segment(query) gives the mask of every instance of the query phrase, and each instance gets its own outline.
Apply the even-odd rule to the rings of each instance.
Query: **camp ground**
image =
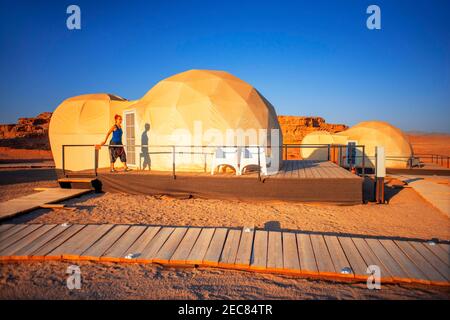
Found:
[[[295,203],[326,203],[336,205],[359,205],[374,201],[386,205],[384,182],[386,168],[412,170],[420,163],[405,135],[389,123],[373,121],[363,122],[337,134],[319,131],[306,135],[301,144],[284,144],[275,108],[251,85],[224,71],[190,70],[162,80],[139,100],[129,101],[112,94],[90,94],[67,99],[58,106],[52,116],[49,133],[59,188],[48,189],[3,203],[0,208],[3,220],[42,208],[64,211],[66,205],[57,203],[89,192],[207,199],[253,201],[283,201]],[[177,267],[218,268],[355,282],[368,281],[371,265],[380,265],[383,283],[408,283],[450,286],[449,244],[438,240],[412,239],[304,232],[300,230],[266,230],[248,226],[236,228],[184,226],[103,224],[73,224],[69,222],[62,224],[3,224],[0,254],[1,262],[49,261],[57,260],[152,264]],[[110,171],[108,149],[113,146],[99,144],[118,113],[125,120],[122,145],[127,155],[127,165],[133,169]],[[301,158],[289,159],[286,152],[291,148],[299,148]],[[212,136],[222,138],[220,146],[207,139]],[[364,187],[374,181],[375,189]],[[224,144],[230,136],[233,144]]]
[[[431,299],[450,300],[450,138],[448,101],[449,5],[444,1],[415,0],[414,5],[382,0],[370,5],[361,1],[127,1],[79,1],[72,3],[5,1],[0,5],[1,32],[0,123],[0,300],[125,300],[134,299],[157,300],[144,311],[185,318],[229,316],[282,317],[283,300],[363,300]],[[64,315],[69,310],[91,316],[85,308],[71,308],[58,313],[54,303],[45,308],[45,315]],[[292,304],[295,309],[285,318],[305,315],[301,305]],[[129,318],[136,308],[119,305],[119,311]],[[116,305],[97,307],[104,319]],[[29,310],[43,314],[36,308],[15,307],[14,313]],[[345,307],[346,318],[363,314]],[[337,310],[320,306],[312,311],[317,318],[323,310]],[[183,300],[171,303],[158,300]],[[425,310],[437,310],[416,304]]]
[[[364,122],[336,135],[320,131],[307,135],[301,144],[282,144],[282,136],[275,109],[263,95],[249,84],[225,71],[191,70],[162,80],[137,101],[128,101],[111,94],[85,95],[67,99],[57,107],[50,122],[49,135],[56,166],[63,184],[75,186],[90,177],[100,183],[105,191],[117,191],[147,194],[161,194],[175,192],[205,197],[281,200],[312,202],[363,203],[363,177],[366,172],[373,172],[376,145],[385,146],[388,154],[387,165],[393,168],[410,168],[417,164],[412,149],[402,132],[391,125],[380,122]],[[100,142],[113,123],[115,113],[123,116],[125,129],[122,143],[126,149],[128,165],[133,168],[132,172],[113,174],[109,172],[108,146],[99,147],[95,142]],[[286,151],[293,148],[301,149],[302,159],[287,160]],[[357,168],[360,175],[350,174],[348,168]],[[231,174],[219,174],[228,168]]]

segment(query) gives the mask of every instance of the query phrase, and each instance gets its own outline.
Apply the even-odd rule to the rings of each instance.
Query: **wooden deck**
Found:
[[[352,204],[362,203],[363,197],[362,178],[329,161],[289,160],[285,160],[281,169],[277,174],[266,176],[261,176],[261,181],[257,180],[257,175],[254,171],[238,176],[232,173],[218,174],[212,175],[208,172],[176,172],[176,179],[173,178],[172,172],[134,170],[129,172],[110,173],[108,169],[98,169],[98,179],[102,185],[103,190],[109,192],[121,192],[135,194],[146,194],[150,195],[171,193],[186,194],[202,198],[236,199],[245,200],[271,200],[311,202],[326,202]]]
[[[247,227],[240,229],[233,228],[120,225],[103,224],[99,225],[11,224],[1,224],[0,229],[0,260],[4,262],[30,260],[82,260],[139,263],[154,263],[172,266],[190,266],[213,267],[285,274],[341,280],[364,281],[368,276],[366,270],[369,265],[377,265],[381,268],[381,283],[393,282],[417,283],[450,286],[450,244],[382,238],[309,233],[297,231],[277,231],[257,230]]]
[[[336,178],[345,179],[358,179],[358,176],[330,161],[308,160],[283,160],[280,169],[278,173],[266,176],[262,176],[262,178],[267,180],[272,179],[303,179],[307,178],[314,179],[332,179]],[[250,178],[255,179],[257,178],[257,172],[254,170],[245,171],[243,175],[238,176],[231,172],[225,173],[216,173],[212,176],[209,170],[205,171],[191,172],[176,171],[176,176],[205,176],[213,178],[218,178],[222,177],[242,179]],[[173,171],[166,171],[144,170],[133,169],[132,171],[124,172],[119,169],[115,174],[118,175],[160,175],[171,176]],[[109,173],[109,168],[101,168],[97,171],[102,174]],[[58,180],[65,180],[63,178]]]
[[[86,189],[68,189],[54,188],[50,188],[43,191],[36,192],[26,196],[24,196],[0,203],[0,219],[10,218],[16,215],[34,210],[44,206],[47,204],[53,203],[69,199],[70,198],[78,196],[91,191],[92,190]]]

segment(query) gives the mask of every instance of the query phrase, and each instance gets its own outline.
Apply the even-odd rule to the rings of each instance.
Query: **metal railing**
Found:
[[[437,154],[415,154],[416,157],[420,160],[429,160],[429,162],[423,162],[426,163],[431,163],[439,165],[443,167],[450,168],[450,156],[443,155]]]
[[[167,148],[171,151],[167,151],[145,152],[149,155],[154,154],[172,154],[172,175],[175,180],[176,178],[176,154],[201,154],[205,155],[205,161],[204,170],[206,173],[206,157],[215,153],[218,148],[257,148],[258,162],[257,178],[261,181],[261,148],[266,148],[272,153],[275,148],[281,149],[279,154],[284,155],[284,159],[279,160],[288,160],[288,149],[314,148],[317,149],[326,149],[326,159],[322,160],[332,161],[341,167],[345,161],[346,157],[343,153],[344,148],[348,148],[348,145],[322,144],[284,144],[278,147],[270,146],[248,145],[243,146],[241,145],[158,145],[113,145],[81,144],[66,144],[62,146],[62,167],[63,175],[67,177],[67,173],[65,161],[66,153],[66,148],[79,147],[89,147],[93,148],[94,154],[94,162],[93,166],[95,176],[98,176],[99,151],[103,147],[107,147],[142,148],[147,148]],[[352,147],[362,149],[362,155],[355,155],[354,158],[362,158],[361,165],[362,178],[365,176],[366,163],[365,146],[363,145],[356,145]],[[201,149],[201,152],[180,150],[180,148]],[[336,150],[339,150],[339,159],[336,159]],[[205,150],[214,149],[212,152],[205,152]],[[139,167],[140,165],[140,158],[139,160]]]

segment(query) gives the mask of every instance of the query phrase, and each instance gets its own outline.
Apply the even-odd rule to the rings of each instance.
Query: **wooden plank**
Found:
[[[40,205],[41,208],[52,209],[61,209],[65,207],[65,204],[60,204],[52,203],[50,204],[44,204]]]
[[[439,243],[437,246],[439,248],[444,252],[444,257],[446,258],[444,262],[448,265],[450,266],[450,244]]]
[[[159,250],[175,229],[174,227],[162,227],[158,232],[151,240],[143,250],[141,255],[135,260],[138,262],[151,263]]]
[[[310,165],[308,160],[302,160],[302,166],[304,170],[305,178],[313,178],[313,176],[310,170]]]
[[[167,264],[178,247],[183,239],[188,229],[189,228],[183,227],[176,227],[169,237],[162,246],[156,254],[152,262],[156,263],[160,263]]]
[[[75,260],[79,259],[80,254],[83,252],[94,243],[110,229],[113,225],[88,225],[75,235],[46,255],[46,259],[68,259]]]
[[[375,254],[370,248],[364,238],[352,237],[352,240],[361,256],[364,260],[368,267],[373,265],[380,267],[380,280],[384,282],[393,282],[393,277],[389,270],[385,266],[379,258]]]
[[[110,248],[106,250],[106,251],[100,258],[100,260],[105,261],[117,262],[125,260],[128,253],[128,250],[143,233],[148,227],[142,226],[131,226]]]
[[[308,161],[308,165],[309,171],[310,172],[312,177],[315,178],[321,178],[321,176],[317,170],[316,168],[316,164],[315,162],[311,160],[306,160]]]
[[[237,268],[242,268],[246,269],[250,266],[252,250],[253,245],[254,233],[254,227],[244,227],[242,231],[241,236],[239,247],[236,255],[235,266]]]
[[[450,281],[450,267],[447,265],[440,259],[430,250],[429,251],[428,246],[421,242],[420,242],[413,241],[408,243],[425,258],[442,276],[448,280],[446,281]]]
[[[322,235],[315,234],[311,234],[310,237],[315,256],[318,269],[320,275],[331,276],[335,276],[336,272],[335,268],[324,239]]]
[[[350,237],[337,237],[345,254],[348,260],[353,271],[354,277],[357,279],[367,279],[369,275],[368,276],[367,269],[367,265],[363,258]]]
[[[0,224],[0,235],[4,232],[5,232],[9,229],[15,226],[14,224]]]
[[[215,231],[215,228],[202,228],[201,232],[197,239],[195,244],[185,262],[187,264],[194,265],[198,265],[202,264],[204,258],[209,246]]]
[[[299,164],[298,160],[292,160],[293,162],[293,167],[292,174],[290,176],[291,179],[298,179],[299,175]]]
[[[230,229],[227,236],[218,265],[222,267],[233,267],[235,263],[237,253],[239,246],[241,234],[241,230]]]
[[[407,282],[411,282],[409,274],[403,270],[401,266],[392,258],[388,252],[380,242],[378,239],[373,239],[369,238],[365,240],[372,251],[379,259],[382,263],[389,271],[392,276],[392,279],[396,281]]]
[[[315,168],[318,173],[319,174],[321,178],[330,178],[332,177],[328,171],[327,172],[325,167],[322,161],[318,161],[316,162],[316,166]]]
[[[14,259],[16,255],[16,252],[33,242],[41,236],[56,226],[55,223],[51,225],[43,225],[35,230],[29,233],[24,237],[3,250],[0,250],[0,260]]]
[[[115,225],[100,239],[91,246],[84,251],[79,256],[80,260],[92,260],[96,261],[100,260],[100,258],[118,239],[128,230],[129,226],[123,225]]]
[[[79,260],[81,254],[102,238],[106,234],[108,233],[113,226],[112,224],[103,224],[99,225],[93,225],[89,235],[86,236],[80,241],[76,243],[72,242],[71,244],[66,247],[67,252],[62,254],[62,259],[68,259]],[[82,229],[85,230],[87,233],[87,229]],[[89,224],[86,228],[90,226]]]
[[[412,278],[419,282],[429,284],[430,282],[426,275],[420,271],[417,267],[400,249],[392,240],[386,239],[379,239],[380,242],[389,253],[391,257],[395,259],[395,260],[409,276],[409,278]]]
[[[9,237],[23,229],[27,227],[29,225],[25,224],[19,224],[17,225],[13,225],[13,227],[9,228],[6,230],[0,233],[0,246],[4,240],[5,241],[8,237]]]
[[[0,245],[0,251],[1,251],[10,246],[21,239],[25,237],[32,232],[42,226],[42,224],[30,224],[25,227],[26,228],[20,228],[22,229],[17,232],[12,234],[12,235],[5,239],[1,240]]]
[[[188,229],[184,237],[170,259],[170,264],[179,264],[184,265],[193,247],[197,240],[202,229],[197,227],[193,227]]]
[[[57,202],[61,201],[78,196],[91,191],[92,190],[86,189],[66,189],[55,188],[42,191],[33,194],[10,200],[0,203],[0,219],[4,219],[12,217],[16,215],[34,210],[47,203]]]
[[[275,231],[269,231],[268,237],[268,241],[267,264],[267,270],[272,271],[278,271],[283,268],[283,256],[282,241],[281,232]]]
[[[97,179],[95,178],[61,178],[57,180],[59,181],[57,182],[63,182],[70,183],[74,182],[83,183],[90,183],[95,180]]]
[[[65,226],[59,225],[58,228],[62,228],[64,231],[56,236],[56,237],[52,239],[41,247],[31,253],[31,259],[37,260],[46,259],[53,259],[53,257],[47,257],[48,252],[49,253],[66,241],[75,235],[83,229],[84,229],[86,225],[77,225]]]
[[[253,247],[251,263],[250,264],[250,269],[259,270],[265,270],[267,267],[267,263],[268,241],[268,231],[261,230],[257,230],[255,233],[254,243]]]
[[[450,259],[449,252],[443,249],[444,247],[437,244],[423,243],[424,247],[425,246],[431,251],[443,262],[447,265],[450,266]]]
[[[442,275],[409,243],[409,241],[404,241],[394,240],[395,244],[402,250],[404,254],[408,256],[410,260],[414,262],[414,263],[431,282],[433,284],[441,285],[442,284],[448,283],[448,280]]]
[[[229,231],[225,228],[216,228],[212,239],[209,247],[207,251],[203,260],[203,265],[217,266],[220,258],[225,241],[227,237],[227,232]]]
[[[294,273],[296,274],[300,272],[300,263],[298,254],[297,241],[295,233],[291,232],[283,232],[282,235],[283,256],[283,260],[284,272],[290,273]]]
[[[334,170],[336,169],[331,166],[330,167],[330,162],[326,161],[328,162],[320,162],[319,165],[320,171],[321,169],[322,176],[324,176],[328,178],[337,178],[341,177],[339,174],[339,170]]]
[[[285,177],[290,179],[293,177],[294,171],[297,169],[295,168],[296,164],[295,160],[291,160],[290,163],[290,164],[287,176]]]
[[[152,226],[154,227],[149,227],[145,229],[139,237],[124,253],[124,259],[128,262],[139,262],[143,254],[146,247],[150,245],[150,243],[155,236],[162,228],[158,226]]]
[[[54,239],[70,227],[68,226],[55,225],[55,227],[50,229],[49,231],[45,233],[35,240],[28,244],[23,247],[14,253],[13,259],[18,260],[23,260],[32,258],[31,254],[37,250],[42,247],[50,241]]]
[[[324,239],[326,243],[329,252],[336,271],[340,276],[352,278],[354,277],[354,273],[348,260],[341,246],[337,237],[335,236],[324,235]]]
[[[299,179],[303,179],[306,178],[304,163],[302,160],[299,160],[299,166],[298,175]]]
[[[316,275],[319,273],[315,257],[314,252],[309,234],[297,233],[296,237],[297,239],[297,244],[300,263],[300,267],[303,274]]]

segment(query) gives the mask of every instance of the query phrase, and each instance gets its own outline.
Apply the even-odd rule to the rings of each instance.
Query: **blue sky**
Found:
[[[43,111],[53,111],[63,99],[79,94],[101,92],[114,93],[129,99],[138,99],[162,78],[190,69],[212,69],[228,71],[255,86],[275,107],[279,114],[323,116],[329,123],[344,123],[352,125],[364,120],[385,120],[405,130],[450,132],[450,1],[391,1],[338,0],[332,1],[165,1],[2,1],[0,5],[0,123],[15,122],[18,117],[35,115]],[[66,9],[72,3],[81,7],[81,30],[70,31],[66,27]],[[372,3],[381,7],[381,30],[366,29],[366,9]]]

